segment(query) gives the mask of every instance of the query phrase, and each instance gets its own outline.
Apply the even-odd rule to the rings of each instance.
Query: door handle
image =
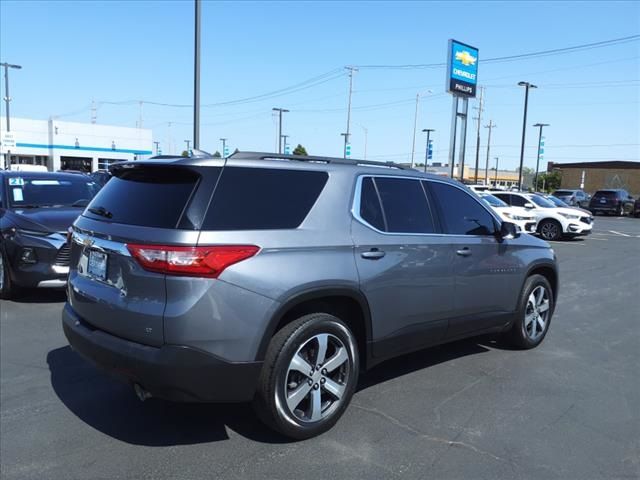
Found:
[[[362,258],[367,259],[376,260],[384,257],[385,256],[385,252],[380,250],[376,248],[372,248],[370,251],[362,252],[361,255]]]
[[[471,250],[467,247],[465,247],[456,251],[457,255],[459,255],[465,257],[469,256],[472,254]]]

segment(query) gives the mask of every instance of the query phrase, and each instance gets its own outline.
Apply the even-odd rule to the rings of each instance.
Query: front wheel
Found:
[[[559,240],[562,236],[562,226],[556,220],[546,219],[541,222],[538,228],[538,230],[542,238],[548,241],[552,241]]]
[[[538,346],[546,336],[554,310],[554,297],[552,289],[548,281],[543,275],[531,275],[526,281],[519,302],[519,308],[516,314],[516,318],[508,335],[511,344],[516,348],[529,349]]]
[[[337,317],[324,313],[315,313],[300,317],[280,330],[272,339],[269,345],[254,403],[257,413],[266,424],[286,436],[296,439],[306,439],[320,434],[328,430],[336,423],[347,407],[355,390],[359,372],[357,342],[349,328]]]
[[[9,270],[9,264],[7,259],[2,248],[0,246],[0,299],[10,299],[14,293],[14,289],[11,280]]]

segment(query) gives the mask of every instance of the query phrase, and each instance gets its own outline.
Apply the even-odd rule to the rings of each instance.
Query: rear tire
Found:
[[[562,236],[563,232],[561,224],[557,221],[552,219],[545,219],[540,223],[538,227],[538,231],[541,236],[544,240],[551,241],[559,240]]]
[[[271,339],[261,374],[254,403],[257,414],[268,426],[288,437],[300,440],[316,436],[330,429],[338,420],[347,408],[357,385],[359,370],[357,343],[353,334],[345,324],[335,316],[324,313],[313,313],[301,317],[284,327]]]
[[[544,339],[548,331],[555,306],[553,291],[548,281],[544,276],[535,274],[527,278],[518,304],[519,308],[512,326],[506,337],[507,342],[513,347],[521,349],[529,349],[537,347]]]

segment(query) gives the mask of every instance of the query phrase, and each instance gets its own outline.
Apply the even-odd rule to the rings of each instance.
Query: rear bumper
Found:
[[[166,345],[159,348],[144,345],[123,339],[94,328],[83,321],[67,303],[63,309],[62,318],[63,330],[70,344],[75,351],[101,369],[127,383],[140,385],[153,396],[174,401],[201,402],[239,402],[248,401],[253,398],[263,362],[228,362],[215,356],[190,347],[174,345]]]

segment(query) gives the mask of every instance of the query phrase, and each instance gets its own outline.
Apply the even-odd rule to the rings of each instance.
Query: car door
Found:
[[[500,223],[481,202],[462,188],[452,184],[429,179],[426,183],[437,208],[441,223],[453,251],[453,265],[455,277],[453,317],[449,322],[448,338],[462,337],[474,332],[501,325],[508,321],[508,314],[514,312],[525,264],[517,254],[517,247],[509,240],[500,238],[497,234]]]
[[[394,177],[381,175],[368,175],[357,178],[353,210],[352,235],[355,247],[354,252],[361,288],[368,301],[371,317],[373,344],[372,352],[375,357],[386,357],[420,348],[441,341],[446,331],[448,318],[452,310],[454,281],[451,250],[446,239],[438,231],[430,205],[419,179]]]

